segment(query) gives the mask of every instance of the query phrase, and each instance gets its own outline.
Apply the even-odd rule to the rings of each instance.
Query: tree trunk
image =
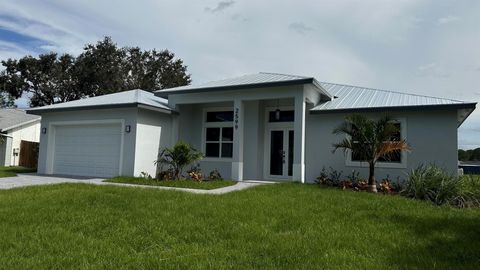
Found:
[[[369,174],[368,183],[368,187],[367,191],[371,192],[376,193],[377,191],[376,183],[374,173],[375,167],[375,163],[373,162],[369,162]]]

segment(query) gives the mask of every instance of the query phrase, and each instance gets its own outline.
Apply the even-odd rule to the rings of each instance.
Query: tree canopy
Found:
[[[465,150],[459,149],[458,152],[458,159],[461,161],[480,161],[480,148],[475,148],[477,149]]]
[[[27,93],[30,98],[30,106],[35,107],[74,100],[82,98],[124,91],[136,88],[151,91],[185,85],[191,82],[190,76],[187,72],[187,66],[169,50],[143,50],[138,47],[118,47],[110,37],[106,37],[95,44],[86,44],[82,53],[76,57],[69,54],[60,55],[54,52],[39,55],[38,57],[26,56],[19,59],[9,59],[0,61],[4,68],[0,75],[0,89],[5,95],[9,95],[15,99]]]

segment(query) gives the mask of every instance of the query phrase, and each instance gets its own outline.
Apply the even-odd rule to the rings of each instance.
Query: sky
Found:
[[[28,54],[35,55],[52,51],[78,55],[86,43],[93,43],[108,35],[121,46],[138,46],[144,49],[168,49],[184,60],[193,79],[193,84],[263,71],[310,76],[322,81],[348,84],[476,102],[480,101],[480,0],[345,0],[341,1],[331,0],[260,1],[256,0],[163,0],[108,1],[90,0],[76,1],[0,0],[0,59],[18,58]],[[459,127],[459,147],[466,149],[480,147],[480,107]],[[28,105],[24,98],[16,102],[20,107]]]

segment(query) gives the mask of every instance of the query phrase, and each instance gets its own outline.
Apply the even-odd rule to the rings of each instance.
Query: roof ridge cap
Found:
[[[315,78],[312,76],[308,76],[298,75],[282,73],[270,72],[260,72],[256,74],[264,74],[279,75],[295,77],[308,78]]]

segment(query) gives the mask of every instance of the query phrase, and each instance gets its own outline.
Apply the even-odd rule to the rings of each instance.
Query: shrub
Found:
[[[328,173],[324,166],[320,173],[319,177],[317,177],[316,182],[317,183],[323,185],[338,187],[342,187],[343,186],[343,182],[346,182],[340,180],[343,172],[342,171],[338,171],[334,169],[331,167],[329,167],[329,171]]]
[[[215,169],[210,172],[209,177],[208,179],[214,181],[223,180],[223,179],[220,173],[217,169]]]
[[[421,165],[415,169],[409,174],[407,179],[401,192],[401,195],[417,199],[430,201],[437,205],[448,204],[459,207],[466,207],[477,206],[479,203],[480,187],[480,183],[472,178],[462,177],[457,177],[450,174],[441,168],[434,165],[427,166]]]
[[[140,173],[140,177],[145,179],[148,180],[152,180],[152,178],[150,174],[146,172],[141,171],[143,172]]]
[[[187,172],[191,180],[192,179],[194,181],[201,181],[203,180],[203,176],[200,167],[197,165],[193,167]]]
[[[173,179],[179,180],[183,173],[184,168],[189,165],[203,158],[203,155],[189,144],[182,141],[178,141],[173,148],[166,148],[160,153],[159,158],[155,163],[156,164],[167,165],[173,174]]]
[[[158,173],[156,179],[161,180],[174,180],[174,172],[170,169],[166,170],[162,170],[159,172]]]

